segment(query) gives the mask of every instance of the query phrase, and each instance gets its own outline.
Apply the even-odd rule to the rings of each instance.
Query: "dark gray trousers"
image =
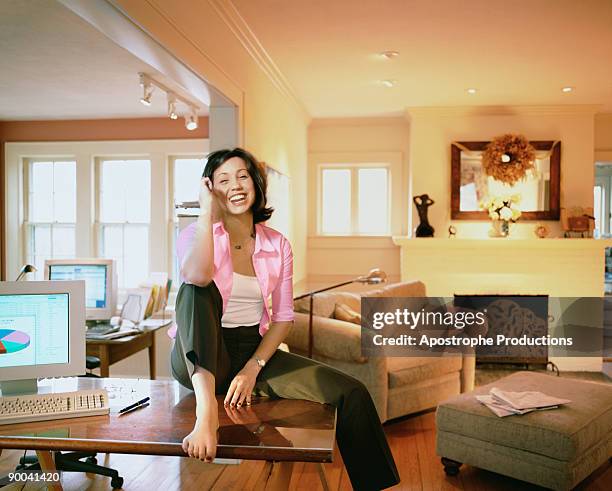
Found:
[[[333,405],[337,410],[336,436],[339,448],[352,484],[355,490],[379,490],[399,483],[399,476],[374,404],[365,386],[359,381],[341,371],[305,357],[277,350],[259,374],[255,388],[257,392],[272,397],[306,400]],[[211,282],[206,288],[182,283],[176,301],[177,334],[171,356],[172,373],[176,380],[187,388],[192,389],[191,377],[195,364],[215,374],[217,393],[224,393],[235,375],[252,355],[261,340],[257,326],[223,329],[221,325],[222,307],[222,298],[215,284]]]

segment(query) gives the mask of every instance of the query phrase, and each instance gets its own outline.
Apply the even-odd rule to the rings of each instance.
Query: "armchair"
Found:
[[[355,293],[343,292],[326,292],[318,295],[313,310],[313,358],[345,372],[363,382],[370,392],[382,422],[398,417],[436,407],[438,403],[460,393],[472,390],[474,385],[475,361],[474,356],[432,357],[362,357],[361,352],[361,327],[357,324],[332,318],[337,305],[344,305],[356,312],[360,312],[361,295]],[[294,301],[295,323],[286,340],[292,352],[305,355],[308,351],[308,339],[309,306],[307,300]],[[425,285],[420,280],[401,283],[391,284],[382,288],[365,292],[362,296],[389,297],[426,297]]]

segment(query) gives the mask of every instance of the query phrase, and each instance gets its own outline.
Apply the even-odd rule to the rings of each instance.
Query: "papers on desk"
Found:
[[[171,318],[161,319],[147,318],[139,323],[139,327],[144,328],[152,328],[163,327],[169,325],[173,322]]]
[[[563,399],[547,395],[543,393],[535,391],[517,392],[506,391],[496,388],[492,388],[488,395],[476,396],[476,399],[491,410],[495,414],[500,417],[525,414],[533,411],[554,409],[564,404],[572,402],[567,399]]]

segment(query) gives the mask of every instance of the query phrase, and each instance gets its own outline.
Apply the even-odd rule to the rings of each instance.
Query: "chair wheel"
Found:
[[[122,488],[124,480],[122,477],[118,476],[111,479],[111,485],[113,489],[118,489]]]
[[[87,457],[85,461],[90,464],[97,464],[97,460],[96,457]]]

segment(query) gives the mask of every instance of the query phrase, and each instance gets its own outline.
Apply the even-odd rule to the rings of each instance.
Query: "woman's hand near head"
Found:
[[[200,214],[209,214],[213,218],[213,222],[219,218],[219,206],[217,198],[214,193],[212,182],[209,177],[202,177],[199,194]]]
[[[218,220],[218,200],[213,193],[211,179],[202,177],[200,184],[199,196],[200,214],[195,224],[185,228],[181,233],[177,245],[177,251],[181,262],[180,267],[180,274],[185,282],[199,286],[206,286],[212,281],[214,273],[214,245],[212,229],[214,222]]]

